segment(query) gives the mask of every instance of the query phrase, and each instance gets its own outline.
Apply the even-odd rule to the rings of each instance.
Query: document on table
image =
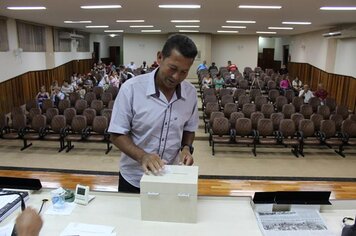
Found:
[[[259,226],[264,236],[320,236],[329,236],[333,234],[328,230],[325,223],[317,210],[305,210],[301,211],[287,211],[265,212],[255,212]]]
[[[14,222],[12,222],[2,227],[0,227],[0,235],[3,236],[11,236],[12,234],[12,233],[14,226]]]
[[[72,235],[80,236],[116,236],[116,233],[113,232],[115,228],[115,227],[100,225],[89,224],[77,223],[72,222],[64,229],[60,235],[61,236],[74,236]]]

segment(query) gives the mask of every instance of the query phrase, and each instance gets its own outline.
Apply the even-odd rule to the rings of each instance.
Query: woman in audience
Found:
[[[51,98],[50,97],[50,96],[48,92],[47,92],[45,87],[43,84],[40,89],[40,93],[39,91],[38,94],[36,96],[36,98],[35,98],[39,107],[42,108],[43,100]]]
[[[287,76],[283,76],[283,77],[279,84],[281,94],[284,94],[286,90],[287,90],[291,87],[290,84],[289,77]]]
[[[119,79],[118,75],[116,71],[112,71],[109,76],[109,81],[108,85],[111,86],[115,87],[119,87]]]
[[[73,92],[74,92],[74,87],[66,81],[64,81],[62,87],[61,86],[61,91],[66,95],[64,96],[69,97],[69,94]]]
[[[319,98],[321,102],[322,106],[323,105],[325,100],[328,95],[328,92],[323,88],[323,84],[319,83],[321,84],[318,84],[318,88],[317,89],[314,93],[314,96]]]
[[[299,93],[303,88],[302,82],[300,81],[298,77],[296,77],[292,82],[292,86],[294,91],[297,97],[299,94]]]
[[[225,83],[224,79],[223,78],[223,77],[218,75],[214,80],[215,89],[217,92],[223,88]]]
[[[213,86],[213,81],[209,72],[206,76],[205,75],[202,81],[202,87],[203,89],[210,88]]]
[[[78,83],[78,87],[76,92],[79,94],[81,99],[84,99],[86,92],[86,91],[83,86],[83,83],[80,83],[79,85]]]
[[[53,80],[55,81],[52,81],[52,83],[50,87],[50,94],[51,92],[50,96],[52,97],[54,93],[55,88],[58,87],[59,87],[58,81],[57,80]]]

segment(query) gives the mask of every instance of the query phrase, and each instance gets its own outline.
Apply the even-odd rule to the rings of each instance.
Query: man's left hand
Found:
[[[189,148],[187,147],[185,147],[181,150],[180,155],[179,165],[185,165],[189,166],[193,165],[194,161],[194,160],[191,154],[190,153]]]

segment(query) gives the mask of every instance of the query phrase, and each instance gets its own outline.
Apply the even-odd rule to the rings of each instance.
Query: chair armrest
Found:
[[[347,143],[349,139],[349,135],[347,133],[343,132],[339,132],[335,135],[340,139],[341,139],[343,143]]]
[[[325,142],[326,138],[326,137],[325,133],[321,132],[322,131],[318,131],[317,130],[316,135],[319,139],[321,142]]]
[[[66,137],[69,133],[69,129],[66,127],[62,128],[60,130],[60,135],[62,138]]]
[[[296,134],[298,140],[303,141],[304,139],[304,133],[301,131],[297,131]]]

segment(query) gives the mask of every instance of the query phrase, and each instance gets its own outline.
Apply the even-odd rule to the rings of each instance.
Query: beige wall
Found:
[[[262,53],[263,52],[263,48],[275,48],[275,42],[276,38],[266,37],[260,37],[258,38],[259,48],[259,53]]]
[[[356,78],[356,38],[351,38],[349,39],[338,39],[337,42],[336,56],[334,57],[336,58],[335,63],[334,70],[336,74],[343,74],[352,76]]]

